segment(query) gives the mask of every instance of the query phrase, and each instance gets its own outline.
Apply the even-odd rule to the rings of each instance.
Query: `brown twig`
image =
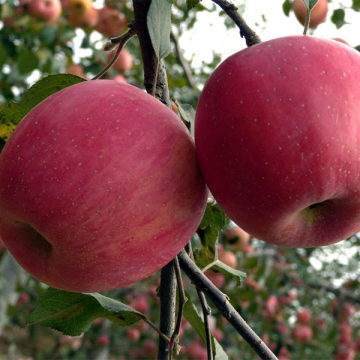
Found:
[[[191,69],[186,59],[184,58],[183,53],[180,46],[178,37],[172,30],[171,33],[171,38],[175,47],[176,55],[177,58],[180,64],[183,69],[188,85],[192,88],[197,91],[199,91],[199,90],[193,78],[192,74]]]
[[[127,32],[116,38],[113,38],[118,40],[117,45],[117,49],[112,59],[111,60],[103,70],[90,80],[95,80],[100,78],[111,68],[118,58],[121,52],[125,45],[130,39],[136,35],[135,31],[133,29],[129,29]]]
[[[169,360],[173,359],[172,358],[174,344],[177,344],[180,331],[181,323],[183,315],[183,311],[186,300],[185,292],[184,290],[182,278],[179,263],[177,257],[174,260],[174,266],[179,294],[179,298],[178,311],[175,328],[174,332],[170,340],[170,346],[169,344],[170,349],[169,354]]]
[[[202,272],[190,258],[186,252],[183,250],[179,253],[178,257],[181,269],[183,270],[196,287],[198,287],[205,295],[209,297],[212,302],[235,329],[248,343],[263,360],[278,360],[274,354],[244,320],[231,304],[230,304],[228,296],[221,292]]]
[[[247,46],[249,47],[257,44],[261,42],[260,37],[248,26],[245,21],[242,17],[238,12],[236,6],[230,3],[226,0],[211,0],[215,3],[222,8],[227,15],[233,20],[240,30],[240,35],[242,38],[245,37]]]

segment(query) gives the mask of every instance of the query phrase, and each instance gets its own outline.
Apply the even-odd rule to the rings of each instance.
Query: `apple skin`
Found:
[[[313,334],[312,330],[309,326],[300,324],[296,324],[293,329],[292,334],[293,339],[301,343],[307,343],[313,338]]]
[[[98,11],[98,15],[99,13],[99,18],[98,22],[96,26],[96,30],[103,35],[111,37],[114,36],[119,36],[124,29],[126,28],[127,22],[125,15],[121,13],[114,9],[106,8],[108,7],[104,7]]]
[[[116,75],[113,79],[113,80],[117,82],[126,84],[127,83],[126,78],[121,74]]]
[[[93,2],[92,0],[69,0],[69,6],[70,12],[71,12],[78,15],[82,15],[89,11],[92,8]]]
[[[319,0],[313,8],[311,12],[309,28],[315,29],[319,25],[324,22],[325,22],[328,11],[328,0]],[[303,0],[295,0],[292,6],[295,15],[299,22],[303,25],[305,25],[306,18],[307,14],[307,10]]]
[[[298,323],[303,324],[303,325],[307,324],[311,321],[312,315],[310,311],[306,309],[302,310],[297,313],[297,319]]]
[[[23,119],[6,144],[0,156],[0,235],[11,253],[24,269],[36,278],[52,287],[73,292],[95,292],[128,286],[152,274],[171,261],[186,244],[198,227],[206,206],[207,190],[197,162],[193,140],[185,126],[171,110],[157,100],[138,88],[110,80],[95,80],[73,85],[51,96],[37,106]]]
[[[98,9],[92,7],[84,13],[83,14],[79,14],[75,12],[70,12],[69,15],[69,22],[73,27],[77,27],[85,29],[89,29],[88,28],[92,29],[96,27],[99,18]]]
[[[28,5],[28,10],[29,14],[35,18],[46,21],[49,25],[55,22],[61,14],[62,10],[61,0],[31,0]]]
[[[73,64],[67,67],[69,68],[66,69],[66,73],[75,75],[81,77],[85,79],[87,78],[85,72],[84,74],[84,69],[82,65],[78,64]]]
[[[199,162],[209,189],[226,214],[244,230],[257,238],[273,244],[291,247],[315,247],[338,242],[356,233],[360,228],[360,158],[359,154],[360,96],[360,54],[346,45],[333,41],[307,36],[291,36],[273,40],[256,45],[236,53],[223,62],[210,77],[203,90],[197,108],[195,124],[195,142]]]
[[[224,240],[235,248],[239,250],[244,251],[250,246],[249,242],[251,238],[251,235],[246,232],[239,227],[235,226],[226,230],[224,238]]]
[[[130,52],[125,49],[124,49],[120,52],[119,56],[113,65],[112,68],[122,73],[128,71],[132,68],[133,62],[132,56]],[[113,52],[107,52],[108,60],[109,63],[113,57],[115,53]]]

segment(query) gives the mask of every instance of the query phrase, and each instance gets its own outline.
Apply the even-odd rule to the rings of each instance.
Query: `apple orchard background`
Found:
[[[234,277],[226,280],[223,274],[209,274],[214,282],[229,296],[234,307],[280,359],[332,359],[343,360],[360,359],[360,284],[359,280],[360,240],[358,236],[354,236],[336,245],[313,249],[290,249],[270,245],[256,239],[244,240],[232,243],[233,237],[228,230],[236,226],[225,218],[220,228],[213,228],[207,235],[218,239],[221,261],[246,273],[247,277],[239,287]],[[26,325],[37,300],[47,287],[25,273],[2,247],[0,251],[0,359],[156,359],[158,335],[143,320],[131,327],[124,328],[103,319],[96,319],[90,329],[79,337],[70,337],[37,324]],[[72,18],[64,0],[62,14],[54,23],[40,20],[24,11],[16,12],[18,2],[0,0],[1,10],[0,34],[0,110],[11,101],[20,101],[25,90],[36,81],[48,75],[68,72],[90,79],[102,70],[109,58],[102,49],[108,37],[118,35],[98,27],[95,19],[88,19],[90,25],[86,26]],[[202,86],[221,60],[246,46],[231,20],[210,1],[202,2],[189,11],[184,1],[175,1],[173,5],[172,52],[165,58],[171,98],[192,113],[191,105],[195,110]],[[290,9],[290,2],[257,0],[245,1],[237,0],[235,4],[249,25],[265,40],[285,35],[302,33],[302,28]],[[331,1],[327,21],[310,33],[326,38],[342,38],[354,47],[360,44],[360,1]],[[139,310],[156,324],[159,318],[159,301],[157,295],[160,274],[154,275],[130,287],[112,291],[105,294]],[[256,359],[255,353],[222,317],[214,307],[210,319],[210,328],[230,359]],[[133,38],[126,46],[127,56],[104,76],[143,88],[143,73],[139,43]],[[178,359],[206,359],[205,348],[196,332],[187,320],[183,320],[180,335],[181,352]],[[124,17],[130,22],[133,17],[131,1],[110,0],[105,3],[117,16]],[[200,313],[193,286],[185,278],[186,290]],[[192,238],[193,246],[201,252],[199,236]],[[106,6],[102,1],[96,1],[94,5],[98,10]]]

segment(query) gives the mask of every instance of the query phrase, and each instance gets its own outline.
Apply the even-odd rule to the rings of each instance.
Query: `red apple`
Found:
[[[119,56],[116,61],[113,65],[112,67],[116,70],[123,73],[124,72],[129,71],[132,67],[133,62],[131,53],[125,49],[124,49],[120,52]],[[114,52],[107,52],[108,58],[109,63],[110,61],[114,56]]]
[[[326,245],[340,241],[360,230],[360,159],[358,149],[360,138],[360,53],[338,42],[307,36],[291,36],[273,40],[256,45],[236,53],[222,63],[211,76],[203,89],[196,112],[195,139],[199,162],[209,188],[216,200],[231,219],[247,232],[258,238],[273,244],[291,247],[310,247]]]
[[[310,341],[312,339],[313,335],[312,329],[309,326],[300,324],[296,324],[293,330],[292,335],[293,339],[297,341],[302,343],[306,343]]]
[[[149,310],[149,306],[148,301],[145,295],[140,295],[140,296],[130,303],[129,307],[130,306],[136,310],[144,314],[148,312]]]
[[[344,40],[340,38],[335,38],[331,39],[339,42],[340,42],[349,46],[350,46],[349,43]]]
[[[127,84],[125,83],[127,83],[126,78],[121,74],[116,75],[113,79],[115,81],[119,83]]]
[[[237,259],[235,255],[230,251],[223,251],[219,253],[218,258],[220,261],[231,267],[236,269],[237,267]]]
[[[237,226],[231,228],[226,231],[225,235],[224,240],[235,247],[236,248],[243,251],[249,246],[249,242],[251,237],[248,233],[241,229],[241,228]]]
[[[116,36],[120,35],[122,31],[126,28],[127,20],[124,14],[120,13],[116,9],[111,9],[104,7],[99,10],[99,18],[98,23],[95,29],[102,34],[109,37]]]
[[[311,321],[312,315],[310,311],[306,309],[304,310],[302,310],[297,313],[297,319],[298,323],[303,324],[307,324]]]
[[[106,334],[102,334],[104,335],[100,335],[96,340],[96,344],[101,347],[105,347],[109,345],[110,343],[110,339],[108,335]]]
[[[206,187],[198,166],[193,142],[187,128],[170,109],[140,89],[110,80],[83,81],[51,96],[34,108],[22,121],[5,146],[0,157],[0,234],[8,249],[22,266],[37,279],[53,287],[73,292],[96,292],[127,286],[147,277],[167,264],[187,243],[199,225],[206,205],[207,195]]]
[[[81,15],[85,14],[87,12],[92,8],[93,2],[92,0],[69,0],[69,2],[68,3],[70,12],[74,14]]]
[[[95,28],[98,22],[99,17],[98,13],[98,9],[92,7],[84,13],[83,14],[79,14],[74,12],[70,12],[69,15],[69,22],[73,27],[77,27],[85,29],[90,28]]]
[[[139,330],[135,328],[129,328],[126,333],[126,338],[129,340],[133,341],[137,341],[140,337],[140,335],[141,335]]]
[[[217,288],[221,288],[225,283],[226,282],[225,275],[221,273],[216,273],[211,270],[207,270],[206,272],[205,270],[205,274],[208,278]]]
[[[29,303],[30,301],[30,295],[28,293],[24,292],[20,293],[17,303],[17,306],[23,306]]]
[[[85,79],[86,79],[86,74],[84,73],[84,69],[82,65],[78,64],[74,64],[72,65],[71,65],[66,69],[66,73],[76,75]]]
[[[29,14],[35,18],[46,21],[49,24],[54,23],[61,14],[62,10],[61,0],[31,0],[28,5],[28,10]]]
[[[194,342],[186,347],[186,353],[189,359],[196,360],[207,360],[208,358],[207,354],[207,350],[201,345],[197,342]]]
[[[313,29],[317,27],[317,26],[325,21],[328,11],[328,0],[319,0],[312,10],[310,14],[310,22],[309,27]],[[303,0],[295,0],[292,6],[295,15],[299,22],[303,25],[305,25],[307,10]]]

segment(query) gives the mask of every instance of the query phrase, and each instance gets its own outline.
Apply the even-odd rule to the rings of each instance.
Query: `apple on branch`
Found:
[[[5,146],[0,156],[0,235],[15,259],[34,277],[53,287],[74,292],[95,292],[128,286],[152,274],[170,262],[186,244],[196,230],[203,216],[207,199],[206,187],[198,165],[193,141],[186,127],[172,110],[138,88],[110,80],[94,80],[71,86],[49,97],[32,110],[21,122]]]
[[[228,216],[245,231],[257,238],[278,245],[292,247],[310,247],[327,245],[338,242],[356,233],[360,228],[360,128],[360,54],[348,46],[335,41],[306,36],[291,36],[264,42],[241,51],[231,56],[218,67],[206,83],[198,104],[195,123],[195,140],[198,159],[208,186],[216,200]]]
[[[314,29],[319,25],[324,22],[325,22],[328,11],[328,0],[318,0],[318,1],[311,11],[310,15],[310,19],[309,28]],[[295,15],[299,22],[303,25],[305,25],[307,14],[307,9],[305,4],[303,0],[295,0],[292,6]]]

